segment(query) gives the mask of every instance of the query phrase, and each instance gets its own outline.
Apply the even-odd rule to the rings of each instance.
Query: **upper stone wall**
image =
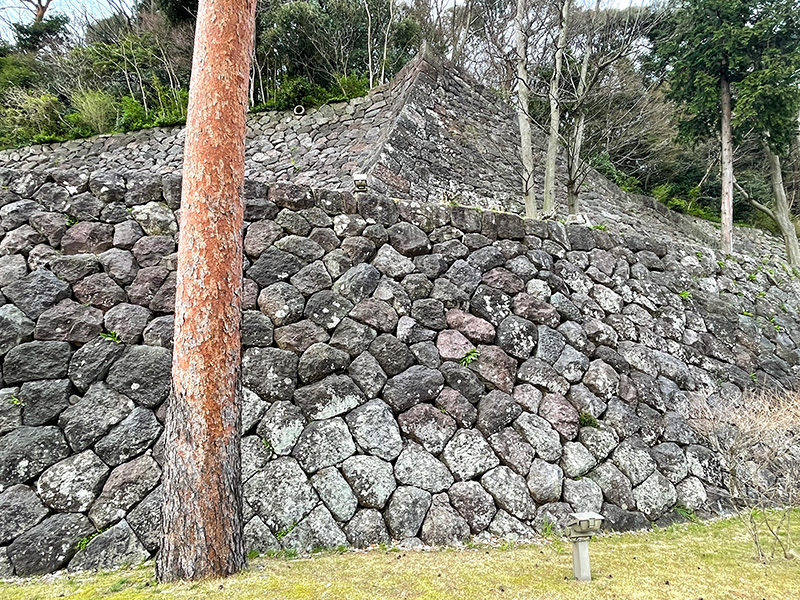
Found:
[[[756,386],[795,387],[800,359],[800,290],[794,275],[777,265],[690,251],[649,238],[551,222],[527,221],[508,213],[297,186],[248,182],[244,244],[242,455],[247,546],[257,550],[360,546],[397,539],[409,544],[453,544],[475,535],[527,538],[549,521],[560,527],[570,511],[599,510],[617,530],[677,520],[676,504],[706,515],[727,509],[727,471],[721,459],[690,426],[692,405],[723,410]],[[0,516],[0,575],[45,573],[59,568],[106,568],[151,557],[158,547],[164,405],[170,389],[179,177],[57,171],[45,174],[0,171]],[[102,529],[81,551],[77,543]]]
[[[352,188],[352,173],[367,170],[404,99],[413,78],[413,65],[389,84],[372,90],[368,96],[315,108],[308,108],[303,116],[296,116],[290,111],[250,114],[247,122],[246,177],[254,181],[292,180],[327,188]],[[0,151],[0,165],[20,170],[47,171],[67,167],[75,169],[129,172],[140,171],[163,175],[179,172],[182,167],[184,136],[184,127],[149,129]]]
[[[390,84],[375,89],[366,97],[309,110],[300,118],[288,112],[260,113],[248,117],[247,178],[264,182],[283,180],[329,189],[352,189],[352,175],[359,172],[369,173],[371,189],[391,197],[436,203],[451,202],[521,213],[518,119],[512,107],[464,72],[423,49]],[[0,166],[47,173],[65,169],[116,171],[125,174],[133,171],[168,176],[181,172],[183,145],[183,128],[161,128],[16,149],[0,152]],[[620,233],[650,237],[701,250],[718,247],[719,233],[713,224],[674,213],[652,199],[626,194],[591,169],[581,192],[583,211],[591,224],[607,226]],[[754,229],[736,228],[735,247],[738,253],[778,259],[786,255],[780,238]],[[534,132],[534,155],[543,158],[545,140]],[[565,166],[559,157],[556,179],[565,181]],[[542,198],[542,173],[535,180],[537,195]],[[564,185],[557,188],[563,214]]]

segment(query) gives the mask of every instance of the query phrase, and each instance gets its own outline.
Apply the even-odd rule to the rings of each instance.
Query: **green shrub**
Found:
[[[89,128],[92,133],[102,134],[110,132],[117,122],[118,112],[117,104],[112,96],[100,90],[89,90],[73,94],[72,105],[76,111],[77,122]]]
[[[591,165],[598,171],[624,191],[630,193],[642,193],[641,184],[636,177],[629,175],[618,169],[611,160],[608,152],[603,152],[591,157],[590,161]]]
[[[336,76],[337,85],[344,91],[344,96],[343,100],[346,100],[367,95],[369,88],[369,82],[367,78],[354,75],[347,76]]]
[[[0,107],[0,146],[10,147],[33,143],[44,143],[64,139],[67,123],[64,117],[64,107],[56,96],[51,94],[12,88],[3,95],[4,107]]]
[[[117,128],[124,131],[137,130],[148,126],[147,112],[142,104],[134,98],[127,96],[123,96],[121,100],[121,107],[120,116],[117,124]]]
[[[299,105],[307,108],[320,106],[328,103],[344,101],[366,95],[369,90],[368,82],[365,78],[354,75],[346,76],[336,76],[336,83],[328,89],[316,84],[301,76],[282,79],[280,84],[274,92],[274,97],[268,101],[252,108],[251,112],[257,112],[277,110],[287,110]]]

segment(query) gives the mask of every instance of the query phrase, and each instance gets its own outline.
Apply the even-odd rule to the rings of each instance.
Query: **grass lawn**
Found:
[[[800,560],[777,559],[766,565],[754,560],[751,544],[739,520],[730,519],[711,523],[685,524],[645,533],[601,536],[590,543],[594,581],[588,583],[571,580],[571,544],[559,540],[545,541],[541,544],[424,552],[385,550],[318,554],[308,558],[258,558],[251,561],[247,571],[229,579],[161,586],[155,584],[152,562],[133,569],[97,574],[60,575],[0,584],[0,597],[4,600],[48,600],[56,598],[132,600],[158,598],[182,599],[291,600],[297,599],[358,600],[403,599],[447,600],[508,599],[520,600],[641,599],[709,600],[732,599],[800,600]],[[800,536],[800,511],[794,511],[794,537]]]

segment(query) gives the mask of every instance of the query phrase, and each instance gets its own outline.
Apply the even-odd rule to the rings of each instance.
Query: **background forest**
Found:
[[[713,12],[723,5],[740,14],[764,14],[766,5],[792,14],[797,2],[696,0],[644,6],[581,0],[366,0],[261,0],[258,5],[255,56],[251,72],[250,103],[253,112],[326,104],[359,96],[390,80],[425,42],[513,102],[518,85],[515,21],[523,7],[528,53],[529,111],[535,130],[556,135],[572,168],[572,186],[579,190],[587,164],[595,167],[624,190],[651,195],[673,209],[714,221],[720,220],[720,185],[719,116],[703,104],[716,106],[715,81],[706,64],[687,64],[682,48],[696,31],[699,20],[749,49],[735,59],[759,74],[759,82],[732,81],[734,100],[742,99],[734,117],[736,190],[733,216],[740,223],[777,230],[774,220],[756,206],[774,204],[767,139],[776,140],[778,129],[787,134],[771,148],[780,155],[785,189],[790,206],[798,189],[796,118],[771,128],[746,116],[770,112],[757,102],[796,102],[799,64],[797,30],[790,26],[787,39],[779,40],[774,26],[763,38],[742,40],[743,30],[724,29],[691,12],[699,7]],[[9,0],[30,13],[0,12],[10,34],[0,45],[0,148],[181,123],[185,120],[197,0],[143,0],[133,5],[122,0],[103,0],[106,18],[75,18],[75,0]],[[768,98],[748,96],[748,86],[771,90]],[[688,72],[699,75],[687,83],[675,75]],[[553,106],[560,116],[552,129]]]

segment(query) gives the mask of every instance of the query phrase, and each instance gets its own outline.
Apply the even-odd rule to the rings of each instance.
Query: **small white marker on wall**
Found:
[[[354,188],[356,192],[366,192],[368,187],[367,182],[367,175],[364,173],[357,173],[353,175]]]

